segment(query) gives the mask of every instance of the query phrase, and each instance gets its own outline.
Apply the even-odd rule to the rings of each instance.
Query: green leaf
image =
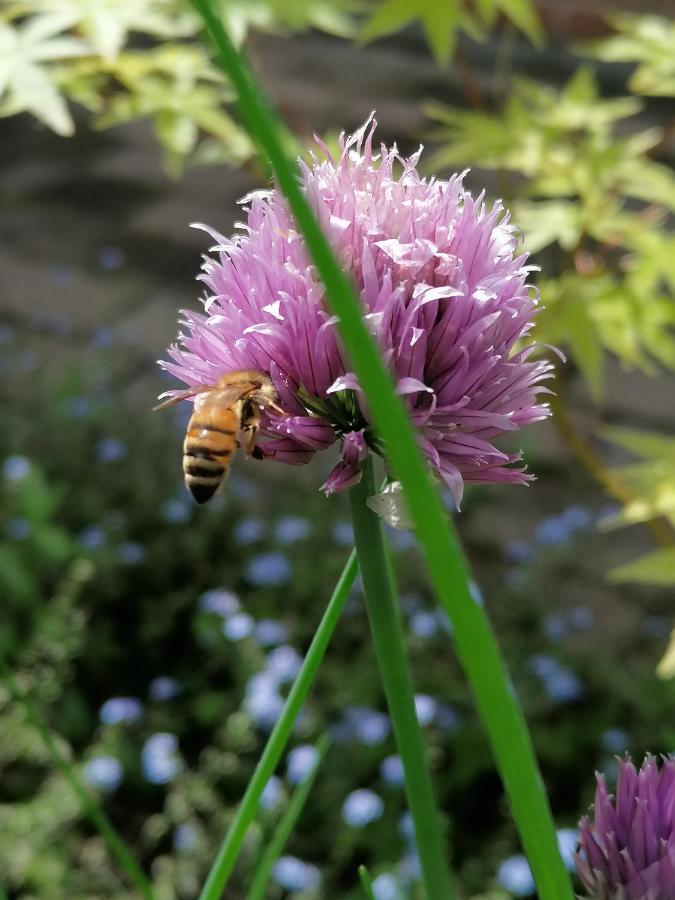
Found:
[[[533,3],[529,0],[494,0],[494,6],[503,12],[530,40],[535,46],[540,47],[545,43],[545,34]]]
[[[514,208],[515,218],[523,232],[525,249],[530,253],[534,253],[554,242],[559,243],[564,250],[573,250],[578,244],[583,230],[582,211],[578,203],[562,200],[553,200],[549,201],[531,202],[521,201]]]
[[[0,22],[0,116],[12,115],[25,111],[30,112],[61,136],[71,136],[74,130],[74,125],[64,98],[57,88],[53,69],[43,64],[48,62],[61,61],[91,52],[83,41],[63,34],[69,23],[63,16],[43,15],[27,19],[19,26]]]
[[[359,33],[359,40],[367,42],[402,29],[413,21],[419,21],[429,44],[438,62],[442,65],[447,65],[452,57],[457,30],[469,16],[468,12],[462,8],[464,0],[400,0],[381,0],[374,13],[366,22]]]
[[[675,469],[675,439],[652,432],[639,432],[624,428],[605,426],[601,433],[606,440],[619,445],[641,457],[661,462],[669,462]]]
[[[601,60],[609,62],[636,62],[638,65],[629,82],[631,90],[637,93],[656,96],[675,96],[675,55],[672,50],[675,45],[675,21],[651,15],[616,15],[609,19],[617,34],[584,46],[584,50]]]
[[[609,579],[614,583],[635,582],[659,586],[675,585],[675,548],[668,548],[648,554],[632,562],[613,569],[609,573]]]

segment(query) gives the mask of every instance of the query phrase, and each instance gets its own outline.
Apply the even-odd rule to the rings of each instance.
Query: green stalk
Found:
[[[412,685],[405,656],[404,633],[386,553],[381,519],[367,507],[366,500],[375,493],[372,459],[369,455],[363,463],[361,481],[349,491],[356,545],[366,606],[381,676],[391,717],[397,746],[403,765],[407,797],[415,828],[415,838],[428,900],[449,900],[453,895],[430,777],[427,768],[423,740],[416,714]]]
[[[452,622],[456,648],[489,738],[523,844],[533,871],[540,900],[573,900],[572,884],[558,851],[554,823],[530,739],[495,638],[483,609],[472,599],[459,546],[448,525],[446,512],[418,447],[414,431],[362,316],[361,308],[347,278],[333,254],[300,187],[297,169],[285,156],[280,127],[245,60],[237,52],[208,0],[191,0],[204,22],[217,53],[218,62],[236,89],[243,118],[266,153],[319,274],[326,287],[327,305],[338,318],[340,333],[371,410],[377,433],[386,445],[386,456],[403,488],[406,502],[426,559],[430,579],[439,600]]]
[[[375,900],[372,886],[372,882],[368,871],[365,865],[360,865],[358,869],[359,878],[367,900]]]
[[[14,700],[23,707],[26,718],[36,730],[54,764],[63,774],[80,803],[85,814],[95,826],[111,852],[128,876],[130,881],[146,900],[153,900],[154,896],[151,883],[141,869],[128,848],[108,818],[79,780],[73,767],[59,749],[50,732],[41,719],[27,695],[21,690],[3,658],[0,657],[0,675],[6,683]]]
[[[318,758],[316,764],[311,772],[293,793],[290,801],[275,830],[273,835],[256,867],[256,873],[246,900],[264,900],[265,895],[274,864],[282,852],[304,807],[316,777],[316,775],[329,747],[330,741],[327,735],[322,735],[317,744]]]
[[[295,722],[305,701],[324,655],[325,651],[342,612],[358,570],[356,552],[353,550],[345,566],[287,699],[282,713],[269,738],[260,760],[223,842],[198,900],[220,900],[235,863],[248,828],[255,817],[263,790],[278,764],[292,731]]]

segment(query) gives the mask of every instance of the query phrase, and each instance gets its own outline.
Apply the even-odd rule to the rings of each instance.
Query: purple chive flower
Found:
[[[592,822],[585,816],[580,823],[580,848],[575,858],[578,873],[591,898],[595,900],[673,900],[675,896],[675,759],[666,758],[659,770],[656,759],[647,755],[638,773],[629,758],[619,760],[619,773],[615,799],[609,796],[603,775],[598,774]]]
[[[535,346],[527,340],[538,304],[515,228],[499,201],[489,208],[481,195],[475,199],[465,190],[461,174],[444,180],[422,178],[417,170],[420,153],[403,160],[394,146],[373,153],[373,117],[351,136],[341,138],[338,160],[317,140],[323,158],[301,166],[306,196],[359,295],[365,321],[377,341],[417,432],[423,454],[460,503],[464,482],[527,482],[518,454],[500,452],[492,439],[549,415],[539,398],[553,365],[531,357]],[[185,311],[178,343],[171,347],[162,367],[188,385],[213,384],[225,371],[248,368],[270,373],[287,416],[265,415],[261,448],[266,456],[290,464],[305,464],[318,451],[340,441],[340,460],[323,486],[327,493],[345,489],[359,480],[361,463],[369,449],[375,447],[367,402],[348,364],[336,324],[324,301],[324,289],[280,191],[255,191],[241,201],[246,222],[232,240],[205,226],[200,226],[213,238],[215,257],[206,258],[200,278],[208,292],[203,312]]]

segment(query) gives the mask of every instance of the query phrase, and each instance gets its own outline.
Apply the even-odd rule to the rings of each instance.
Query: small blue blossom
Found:
[[[49,277],[52,282],[60,287],[64,287],[71,283],[73,274],[73,267],[66,263],[59,262],[52,264],[49,268]]]
[[[5,459],[2,467],[3,475],[6,480],[14,482],[22,480],[28,476],[31,470],[31,466],[30,461],[24,456],[18,455],[14,455]]]
[[[289,545],[299,541],[303,540],[309,536],[311,529],[310,523],[307,519],[296,516],[288,516],[280,518],[277,522],[275,528],[275,537],[278,543],[282,545]]]
[[[190,520],[192,513],[192,505],[187,496],[179,498],[171,498],[164,503],[161,508],[161,515],[164,520],[173,524],[183,524]]]
[[[278,807],[281,801],[283,793],[282,781],[276,776],[272,775],[266,784],[261,795],[260,802],[261,808],[266,811],[270,811]]]
[[[236,594],[230,591],[222,589],[213,589],[205,592],[199,597],[198,602],[199,609],[204,613],[220,615],[224,618],[235,615],[240,609],[240,601]]]
[[[535,884],[528,861],[523,855],[515,855],[505,860],[500,866],[497,873],[497,879],[501,886],[511,893],[517,896],[526,896],[535,892]]]
[[[98,459],[103,462],[116,462],[126,457],[127,453],[127,448],[125,443],[114,437],[106,438],[99,441],[96,446],[96,454]]]
[[[188,852],[194,849],[197,843],[197,830],[194,825],[187,823],[183,823],[176,828],[173,835],[173,845],[176,850],[180,852]]]
[[[353,546],[354,542],[354,536],[353,527],[351,523],[347,521],[342,521],[335,524],[332,531],[332,536],[336,543],[342,546]]]
[[[541,521],[535,532],[535,538],[538,543],[552,546],[559,545],[567,541],[570,536],[570,530],[567,524],[563,518],[559,516],[552,516]]]
[[[265,526],[263,521],[258,519],[243,519],[237,522],[233,530],[233,535],[236,542],[242,545],[248,545],[257,542],[263,537],[265,530]]]
[[[83,396],[75,396],[67,399],[66,404],[67,413],[73,418],[83,418],[90,414],[93,408],[93,404],[90,398]]]
[[[165,702],[174,699],[180,695],[182,691],[181,687],[176,680],[167,676],[159,676],[151,681],[149,687],[149,695],[152,700],[158,702]]]
[[[297,676],[302,665],[302,659],[296,650],[292,647],[288,645],[283,645],[276,648],[269,653],[266,664],[266,671],[280,683],[286,683],[294,680]]]
[[[628,734],[620,728],[610,728],[604,732],[601,738],[601,742],[604,749],[613,753],[622,753],[627,751],[630,741]]]
[[[141,758],[143,773],[147,781],[153,784],[166,784],[173,780],[181,770],[182,766],[180,759],[177,754],[178,742],[176,735],[164,732],[159,732],[154,734],[145,741],[141,754]]]
[[[384,811],[384,803],[381,797],[368,789],[359,789],[350,793],[345,800],[342,809],[342,817],[347,824],[354,828],[362,828],[381,818]]]
[[[411,813],[407,811],[400,816],[398,824],[399,832],[406,841],[413,842],[415,838],[415,828]]]
[[[124,775],[123,769],[118,759],[111,756],[98,756],[92,758],[85,764],[83,772],[85,780],[90,784],[107,792],[112,792],[120,785],[123,779]]]
[[[481,589],[477,582],[469,580],[467,584],[468,590],[472,600],[479,606],[484,606],[484,597]]]
[[[121,562],[125,565],[137,565],[142,562],[145,557],[145,549],[140,543],[128,541],[122,543],[119,548],[119,557]]]
[[[430,696],[422,694],[416,694],[414,699],[416,714],[418,722],[421,727],[426,727],[433,722],[437,708],[437,704],[434,698]]]
[[[91,335],[90,340],[91,345],[95,348],[100,349],[108,348],[112,345],[114,338],[114,332],[112,328],[104,326],[94,330]]]
[[[270,731],[274,726],[283,712],[284,700],[278,692],[275,684],[268,690],[248,691],[243,703],[243,708],[257,727],[265,731]]]
[[[402,895],[398,881],[394,875],[390,873],[382,873],[372,880],[372,890],[375,900],[402,900]]]
[[[141,702],[136,697],[113,697],[106,701],[101,707],[99,711],[99,717],[101,722],[106,725],[129,724],[138,721],[141,717],[143,709]]]
[[[587,530],[592,527],[594,520],[593,513],[586,507],[578,505],[572,505],[562,512],[560,518],[567,526],[570,532],[580,530]]]
[[[88,550],[97,550],[105,544],[107,537],[105,531],[100,527],[96,525],[90,525],[81,530],[77,536],[78,541]]]
[[[272,619],[262,619],[255,625],[254,636],[258,643],[263,647],[270,647],[284,643],[288,638],[288,630],[283,623]]]
[[[594,614],[592,610],[586,607],[580,606],[572,608],[569,612],[569,619],[572,627],[578,631],[584,631],[588,630],[593,626],[594,620]]]
[[[401,862],[401,873],[407,881],[421,881],[421,865],[419,856],[414,845],[410,845],[407,849]]]
[[[238,641],[250,636],[253,632],[255,627],[255,620],[247,613],[240,612],[224,620],[222,629],[224,634],[229,640]]]
[[[426,639],[433,637],[439,631],[439,621],[437,615],[428,611],[421,610],[414,613],[410,618],[410,627],[412,632],[419,637]]]
[[[558,848],[564,864],[568,871],[573,871],[575,868],[574,858],[579,840],[579,831],[575,828],[558,829],[556,833]]]
[[[438,703],[436,706],[435,718],[438,728],[449,733],[456,731],[460,723],[459,717],[456,711],[450,707]]]
[[[524,563],[530,561],[534,555],[534,551],[531,545],[527,542],[523,540],[508,541],[504,546],[504,555],[509,562],[516,563]]]
[[[388,526],[386,527],[387,537],[389,542],[395,551],[400,552],[404,552],[413,548],[416,546],[416,540],[413,531],[406,529],[395,528]]]
[[[32,529],[30,522],[25,517],[16,517],[9,520],[6,527],[7,535],[13,540],[24,540],[30,536]]]
[[[389,717],[385,714],[366,707],[355,706],[348,708],[345,712],[343,721],[336,729],[336,737],[340,740],[356,740],[368,746],[375,746],[381,744],[389,735],[391,728]]]
[[[3,344],[10,343],[14,339],[15,333],[14,329],[9,326],[4,325],[0,325],[0,345]]]
[[[407,593],[401,595],[400,602],[402,608],[406,614],[406,615],[411,616],[418,611],[423,608],[423,603],[420,597],[415,594]]]
[[[125,255],[123,250],[117,246],[109,245],[104,247],[99,251],[98,258],[98,264],[102,269],[110,271],[116,271],[123,267],[125,260]]]
[[[558,672],[560,668],[560,663],[553,657],[543,654],[535,654],[528,660],[528,667],[534,674],[543,679]]]
[[[245,576],[250,583],[258,587],[283,585],[289,582],[292,576],[292,569],[288,560],[282,553],[274,552],[268,552],[252,558],[245,567]]]
[[[579,679],[573,671],[562,667],[560,670],[550,675],[543,679],[544,685],[546,692],[550,698],[558,702],[572,702],[578,700],[583,694],[583,688]]]
[[[543,631],[547,638],[552,641],[558,641],[563,640],[569,635],[569,627],[565,615],[557,613],[546,616],[543,622]]]
[[[391,786],[399,787],[404,784],[404,771],[402,762],[400,757],[396,755],[392,755],[384,758],[380,765],[380,773],[384,781]]]
[[[272,873],[273,880],[281,887],[290,892],[313,891],[318,889],[321,877],[319,869],[315,866],[306,863],[292,856],[282,856],[275,862]]]
[[[292,750],[288,755],[287,768],[287,780],[294,785],[298,785],[306,781],[308,777],[312,774],[318,763],[319,758],[319,754],[315,746],[309,745],[300,745]]]

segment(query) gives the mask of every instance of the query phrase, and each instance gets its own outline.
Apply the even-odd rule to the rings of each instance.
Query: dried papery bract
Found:
[[[603,775],[598,774],[592,821],[585,817],[581,822],[580,848],[575,858],[577,869],[589,896],[595,900],[675,900],[675,760],[668,758],[659,766],[656,759],[647,755],[638,773],[630,759],[620,760],[616,794],[613,799],[608,793]]]
[[[528,334],[538,305],[524,254],[519,252],[517,231],[499,202],[490,207],[464,190],[461,174],[444,180],[422,178],[417,170],[419,152],[404,160],[393,146],[374,153],[372,116],[354,135],[342,137],[337,161],[319,141],[319,155],[301,169],[306,195],[333,248],[357,288],[366,321],[398,386],[431,467],[448,485],[458,505],[466,482],[526,482],[519,455],[499,451],[493,439],[546,416],[549,410],[539,397],[552,370],[550,362],[535,358]],[[382,451],[373,433],[368,406],[346,358],[334,317],[328,312],[322,286],[281,193],[273,190],[255,192],[242,199],[245,220],[236,236],[230,239],[203,225],[216,242],[200,276],[208,291],[204,312],[184,311],[183,330],[163,367],[189,385],[210,384],[227,370],[252,368],[270,374],[288,417],[266,415],[261,445],[266,456],[291,464],[306,463],[316,451],[340,441],[340,460],[323,487],[328,494],[357,483],[366,450]]]

